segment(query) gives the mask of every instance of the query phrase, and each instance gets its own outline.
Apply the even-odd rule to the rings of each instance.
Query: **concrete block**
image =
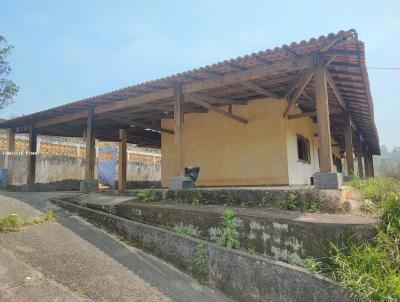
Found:
[[[169,189],[172,190],[178,190],[185,189],[194,188],[194,184],[192,180],[188,177],[184,177],[170,177],[169,182]]]
[[[98,190],[98,181],[96,180],[82,180],[80,183],[80,191],[84,193],[94,192],[94,191]]]
[[[342,186],[343,180],[342,175],[341,173],[331,172],[318,172],[314,174],[314,187],[317,189],[338,189]]]

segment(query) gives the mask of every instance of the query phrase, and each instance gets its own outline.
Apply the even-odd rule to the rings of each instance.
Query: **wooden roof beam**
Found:
[[[45,120],[43,120],[35,122],[35,128],[41,128],[50,126],[63,123],[74,120],[84,119],[88,117],[89,111],[87,110],[82,110],[84,111],[80,111],[60,116],[59,116]]]
[[[298,114],[290,115],[288,115],[288,119],[291,120],[291,119],[295,119],[307,117],[316,117],[317,114],[316,111],[312,111],[310,112],[306,112]]]
[[[290,83],[282,98],[285,99],[302,83],[303,79],[313,72],[312,69],[308,69],[301,73],[300,76]]]
[[[219,106],[223,106],[231,104],[236,105],[246,105],[247,103],[247,101],[236,100],[218,97],[215,97],[203,95],[197,95],[197,94],[195,95],[205,101],[210,102],[208,103],[216,102],[221,103],[217,105]]]
[[[280,97],[274,93],[269,91],[266,89],[250,81],[245,81],[240,83],[246,87],[247,88],[256,91],[256,92],[266,96],[278,99],[280,99]]]
[[[336,97],[345,114],[348,114],[350,120],[350,124],[352,128],[353,128],[357,131],[359,131],[357,126],[354,122],[349,111],[348,112],[348,107],[333,79],[332,76],[327,68],[324,70],[326,71],[326,75],[327,81],[332,90]],[[360,136],[363,143],[364,141],[363,136],[362,138],[360,134]]]
[[[341,94],[336,85],[328,69],[326,69],[326,75],[327,81],[332,90],[336,97],[339,103],[345,112],[347,112],[348,111],[346,103],[341,95]]]
[[[242,123],[247,124],[248,121],[245,119],[228,112],[223,110],[222,109],[210,104],[202,99],[198,96],[191,94],[186,94],[185,96],[185,100],[189,101],[203,107],[207,109],[218,113],[221,114],[226,117]]]
[[[109,118],[114,121],[125,125],[130,125],[132,129],[133,128],[132,125],[135,125],[141,128],[154,130],[171,134],[174,134],[174,131],[172,130],[145,123],[136,121],[131,119],[125,119],[119,116],[112,115],[114,116],[110,116]]]
[[[245,82],[261,78],[271,73],[279,72],[280,71],[289,72],[306,69],[312,66],[315,59],[313,55],[308,55],[295,60],[288,60],[276,62],[269,65],[264,65],[247,70],[214,77],[203,80],[191,82],[183,85],[182,90],[184,94],[222,87]],[[173,98],[173,88],[168,88],[162,90],[139,96],[133,97],[123,100],[114,102],[107,104],[96,106],[94,110],[95,115],[113,111],[122,110],[159,100],[168,99]],[[73,120],[87,117],[87,110],[84,110],[54,118],[38,121],[39,127],[46,127],[51,125],[64,123]]]
[[[297,101],[300,96],[303,92],[305,88],[310,81],[314,74],[314,71],[307,73],[306,77],[304,77],[302,82],[297,89],[297,90],[293,97],[291,99],[290,97],[289,103],[283,115],[285,117],[286,117],[291,108]]]

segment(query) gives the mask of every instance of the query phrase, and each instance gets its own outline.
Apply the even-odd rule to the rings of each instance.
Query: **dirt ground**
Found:
[[[52,197],[58,197],[73,193],[1,193],[0,194],[0,217],[12,213],[27,217],[39,216],[46,208],[52,208],[57,216],[57,222],[28,226],[17,232],[0,233],[0,302],[15,301],[19,302],[74,301],[232,301],[221,294],[201,285],[191,278],[167,264],[141,251],[127,245],[107,233],[68,213],[51,204],[48,200]]]

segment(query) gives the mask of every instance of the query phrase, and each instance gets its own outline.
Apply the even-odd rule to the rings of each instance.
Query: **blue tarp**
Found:
[[[118,152],[117,148],[100,148],[102,149],[98,149],[98,175],[99,179],[114,189],[115,187],[116,170],[117,158],[117,152]],[[102,153],[111,153],[111,157],[107,157],[107,159],[102,158]]]

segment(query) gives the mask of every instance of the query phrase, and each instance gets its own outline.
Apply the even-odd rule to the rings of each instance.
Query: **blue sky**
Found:
[[[249,53],[346,29],[355,28],[366,45],[367,65],[373,67],[400,67],[400,1],[339,1],[331,2],[319,1],[219,1],[212,0],[192,1],[107,1],[95,0],[45,1],[14,0],[2,2],[0,13],[0,33],[16,47],[10,59],[13,69],[12,79],[20,86],[20,91],[13,104],[0,113],[1,117],[7,117],[30,113],[133,84],[153,79]],[[400,146],[399,122],[400,118],[400,70],[369,69],[369,75],[375,106],[375,117],[382,145]]]

